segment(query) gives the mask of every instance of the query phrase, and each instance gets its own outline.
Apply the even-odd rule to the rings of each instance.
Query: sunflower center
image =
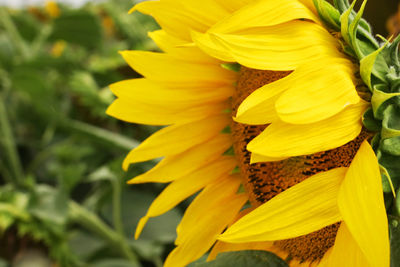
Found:
[[[317,173],[322,172],[339,167],[348,167],[355,155],[363,140],[369,137],[368,133],[364,131],[354,140],[341,147],[311,155],[295,157],[276,162],[266,162],[250,164],[250,152],[246,150],[247,144],[267,127],[267,125],[247,125],[233,122],[231,126],[234,144],[234,150],[239,162],[239,166],[241,173],[244,178],[244,184],[249,196],[250,202],[254,208],[266,202],[281,192]],[[320,260],[328,249],[333,246],[338,228],[341,223],[337,223],[310,234],[289,240],[276,241],[275,245],[288,254],[288,260],[294,259],[301,262],[308,261],[316,261]],[[291,72],[282,72],[255,70],[242,67],[239,75],[236,93],[233,97],[232,105],[233,115],[236,111],[241,102],[256,89],[262,86],[287,76]]]

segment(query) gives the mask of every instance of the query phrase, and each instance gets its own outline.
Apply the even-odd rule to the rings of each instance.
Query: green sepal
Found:
[[[350,8],[350,4],[348,0],[335,0],[333,1],[335,6],[339,11],[341,15],[343,13]]]
[[[372,75],[375,63],[379,54],[384,48],[387,44],[386,42],[385,46],[383,46],[377,50],[361,59],[360,64],[360,72],[362,79],[370,89],[372,91],[371,75]]]
[[[340,30],[340,14],[338,10],[329,3],[324,0],[313,0],[315,6],[320,17],[327,25],[336,30]]]
[[[389,100],[393,99],[395,97],[400,96],[400,93],[386,93],[383,91],[384,87],[381,87],[379,91],[376,86],[373,91],[373,94],[371,99],[371,103],[375,118],[382,120],[384,116],[383,112],[384,113],[387,107],[390,103]]]
[[[394,105],[388,105],[385,109],[384,113],[384,117],[382,121],[382,132],[381,130],[382,139],[392,138],[393,137],[400,136],[400,112],[399,108]]]
[[[392,155],[396,156],[400,156],[400,136],[396,136],[394,137],[393,137],[382,140],[380,148],[385,152]]]
[[[379,132],[381,129],[381,123],[380,121],[375,119],[372,108],[368,108],[364,113],[362,119],[363,124],[366,129],[373,132]]]
[[[360,48],[359,44],[359,40],[357,38],[357,32],[359,24],[367,2],[367,0],[364,0],[362,4],[360,9],[351,23],[350,22],[349,29],[349,35],[351,43],[359,59],[364,57],[364,53],[363,52]],[[353,1],[354,4],[357,1]]]
[[[221,66],[223,68],[231,71],[238,72],[240,71],[241,67],[241,65],[237,63],[222,63]]]
[[[231,128],[229,125],[225,127],[221,132],[221,133],[226,134],[231,134],[232,132]]]
[[[240,169],[237,165],[231,172],[230,174],[235,174],[240,173]]]
[[[356,1],[353,1],[353,2],[349,8],[344,12],[342,13],[340,17],[341,29],[341,33],[343,38],[346,42],[347,44],[352,45],[352,40],[351,40],[349,27],[351,19],[352,12]]]
[[[400,181],[400,157],[398,156],[394,156],[384,152],[383,151],[379,149],[377,152],[377,156],[380,167],[381,175],[386,179],[383,179],[383,186],[388,185],[386,184],[390,185],[385,188],[384,187],[384,192],[392,192],[395,196],[395,191],[399,189]]]
[[[395,267],[400,266],[400,218],[392,216],[389,216],[389,226],[390,248],[390,255],[391,261],[390,266]],[[397,210],[399,210],[400,203],[400,199],[398,198],[397,197],[396,204]]]
[[[233,146],[232,146],[226,150],[223,154],[223,155],[228,156],[234,156],[235,154]]]

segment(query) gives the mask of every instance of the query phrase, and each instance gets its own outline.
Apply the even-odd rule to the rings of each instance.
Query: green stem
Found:
[[[119,180],[115,177],[113,178],[111,182],[112,183],[113,191],[113,220],[114,226],[117,232],[122,236],[124,236],[124,230],[122,221],[121,210],[121,184]]]
[[[24,59],[28,59],[30,56],[29,49],[26,43],[21,36],[16,27],[9,14],[4,7],[0,7],[0,21],[4,27],[8,34],[10,36],[20,52],[20,53],[23,58]]]
[[[119,248],[119,250],[123,256],[129,260],[133,264],[137,264],[138,260],[137,257],[130,248],[124,236],[122,236],[107,225],[95,214],[86,209],[75,202],[71,201],[69,204],[69,212],[71,220],[81,225],[88,230],[97,234],[108,241],[113,245]]]
[[[67,120],[62,120],[62,127],[67,128],[75,132],[89,136],[102,141],[120,149],[127,151],[129,151],[135,147],[139,145],[139,142],[130,139],[126,137],[116,133],[88,124],[84,122],[74,120],[70,120],[66,119]]]
[[[2,144],[4,151],[10,165],[11,172],[12,172],[14,177],[13,182],[16,186],[22,185],[23,178],[24,176],[22,167],[13,135],[10,123],[7,114],[6,108],[4,104],[3,96],[0,93],[0,131],[1,137],[0,144]]]
[[[48,38],[52,32],[52,25],[50,24],[48,24],[44,26],[43,25],[42,29],[39,34],[33,42],[31,46],[31,51],[32,57],[33,57],[37,56],[44,43]]]

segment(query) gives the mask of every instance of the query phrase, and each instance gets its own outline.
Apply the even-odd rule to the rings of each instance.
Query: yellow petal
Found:
[[[251,28],[271,26],[298,19],[306,19],[318,21],[317,16],[301,3],[297,1],[289,0],[266,0],[262,1],[256,1],[243,7],[239,10],[231,15],[221,20],[212,27],[210,28],[209,32],[220,33],[229,33],[238,32],[245,29]]]
[[[168,211],[187,198],[206,186],[207,185],[212,183],[223,176],[227,176],[237,164],[236,160],[232,157],[227,157],[225,156],[216,160],[212,163],[186,176],[176,180],[166,187],[162,192],[152,203],[146,215],[141,220],[138,226],[135,234],[136,238],[138,237],[149,217],[153,217],[158,216]]]
[[[275,103],[275,107],[279,117],[283,121],[294,124],[305,124],[320,121],[330,117],[338,113],[348,106],[359,102],[360,98],[357,93],[353,79],[353,71],[350,67],[352,63],[347,60],[331,60],[312,62],[304,66],[299,67],[293,74],[291,82],[286,90]]]
[[[195,223],[196,229],[191,233],[191,237],[180,244],[169,254],[164,264],[165,267],[171,267],[184,266],[200,257],[211,247],[219,233],[221,233],[226,226],[233,218],[247,200],[247,197],[244,193],[239,195],[233,195],[225,198],[214,206],[211,206],[207,213],[203,214]]]
[[[106,112],[109,115],[121,120],[133,123],[136,123],[152,125],[167,125],[177,123],[185,123],[205,118],[210,116],[223,114],[223,111],[227,109],[228,107],[227,103],[215,103],[212,105],[195,106],[184,111],[178,108],[161,106],[148,103],[144,103],[130,99],[127,100],[118,98],[109,106]]]
[[[185,110],[195,106],[219,102],[227,99],[234,93],[234,86],[213,87],[207,88],[202,87],[200,88],[193,84],[191,87],[179,88],[172,88],[164,87],[147,79],[142,78],[140,79],[133,79],[121,81],[110,85],[111,91],[118,97],[128,101],[146,103],[150,105],[165,106],[166,109],[178,109]]]
[[[154,168],[147,172],[132,179],[128,183],[134,184],[152,182],[164,183],[172,181],[187,175],[220,157],[232,144],[231,136],[227,134],[220,134],[206,143],[198,145],[180,154],[167,157],[157,164]],[[122,167],[126,170],[131,162],[125,160]]]
[[[348,228],[344,222],[342,222],[338,231],[335,242],[334,246],[325,255],[318,266],[321,267],[358,267],[356,266],[365,267],[370,267],[369,263],[363,253],[360,249],[357,243],[352,236]],[[382,267],[385,265],[377,265]]]
[[[237,74],[231,71],[224,69],[219,65],[209,64],[201,64],[184,60],[180,60],[168,54],[143,51],[122,51],[121,53],[127,63],[134,69],[148,79],[172,86],[183,87],[195,84],[200,87],[203,86],[207,87],[214,86],[232,85],[237,79]]]
[[[339,44],[325,29],[317,24],[307,21],[292,21],[274,26],[260,27],[241,31],[240,33],[230,34],[210,32],[205,34],[198,34],[192,35],[193,40],[204,52],[221,60],[232,62],[237,62],[247,67],[264,70],[275,70],[280,71],[293,70],[299,66],[305,64],[312,59],[320,59],[328,57],[342,57],[338,50]]]
[[[216,2],[217,2],[227,10],[230,12],[233,12],[243,7],[244,6],[253,2],[257,0],[232,0],[228,1],[224,0],[216,0]]]
[[[340,58],[328,58],[316,61],[312,60],[305,65],[303,65],[287,76],[272,83],[267,84],[256,90],[245,99],[241,104],[238,109],[235,120],[241,123],[252,124],[267,124],[279,119],[294,124],[312,123],[329,117],[337,113],[343,109],[348,105],[358,103],[360,99],[356,91],[352,80],[353,76],[353,71],[352,63],[346,59]]]
[[[342,220],[337,205],[337,195],[339,191],[340,185],[346,173],[347,168],[338,168],[329,171],[317,174],[279,194],[270,200],[243,217],[230,227],[218,238],[222,241],[232,243],[282,240],[296,237],[310,233]]]
[[[348,107],[336,115],[325,120],[310,124],[302,125],[295,125],[277,121],[268,126],[265,130],[248,144],[247,149],[254,153],[269,157],[290,157],[311,154],[335,148],[343,145],[357,137],[361,131],[361,118],[368,105],[366,102],[362,101],[359,103]]]
[[[148,33],[151,38],[157,45],[161,50],[176,58],[183,60],[194,62],[206,63],[219,64],[218,60],[215,59],[206,54],[198,48],[194,46],[187,46],[187,41],[182,40],[171,35],[167,33],[163,30],[159,30]]]
[[[195,233],[203,231],[205,226],[199,225],[199,221],[206,220],[210,216],[223,217],[225,215],[216,213],[212,215],[210,215],[211,211],[221,205],[227,205],[226,199],[235,196],[241,182],[241,177],[237,175],[228,175],[205,187],[200,193],[192,202],[186,210],[182,219],[177,228],[177,238],[174,243],[178,245],[189,241],[193,237]],[[239,211],[238,209],[232,216],[228,223],[230,222]]]
[[[198,121],[182,124],[178,124],[161,129],[149,137],[127,155],[125,161],[132,163],[144,161],[160,157],[179,154],[192,147],[205,142],[220,133],[230,122],[230,117],[225,114],[222,115],[211,117]]]
[[[192,29],[199,31],[206,31],[209,27],[205,21],[197,20],[194,15],[187,12],[183,5],[180,1],[146,1],[140,3],[136,5],[130,12],[137,10],[145,14],[150,15],[155,18],[155,19],[161,27],[163,29],[170,34],[179,38],[189,41],[190,39],[189,31]]]
[[[238,108],[236,116],[234,120],[241,123],[250,124],[259,124],[261,125],[270,123],[279,119],[275,110],[275,103],[278,98],[283,92],[289,88],[289,85],[293,83],[293,78],[294,72],[289,75],[281,79],[261,87],[256,90],[251,94],[242,102]]]
[[[368,142],[364,141],[352,162],[341,187],[338,199],[339,208],[345,222],[351,234],[364,254],[371,266],[378,267],[389,267],[390,263],[390,250],[387,217],[384,203],[380,172],[378,162],[374,152]]]

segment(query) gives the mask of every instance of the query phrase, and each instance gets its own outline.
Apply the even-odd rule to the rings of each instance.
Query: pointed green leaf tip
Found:
[[[209,262],[201,263],[195,263],[188,266],[190,267],[224,267],[228,266],[243,267],[288,267],[287,263],[273,253],[265,251],[245,250],[246,251],[225,252],[218,255],[215,260]]]
[[[371,81],[371,76],[373,71],[374,65],[379,54],[385,47],[388,43],[386,43],[386,44],[377,50],[361,59],[360,64],[360,72],[362,79],[366,84],[371,91],[373,91]]]

